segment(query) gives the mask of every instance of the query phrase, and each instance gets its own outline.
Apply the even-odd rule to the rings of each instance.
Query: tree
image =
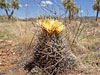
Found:
[[[10,2],[7,2],[7,0],[0,0],[0,8],[5,10],[6,14],[8,17],[9,20],[13,15],[16,8],[18,11],[19,7],[20,0],[11,0],[11,4]],[[9,12],[9,11],[11,11],[10,15]]]
[[[64,6],[66,11],[69,11],[69,18],[70,20],[72,16],[73,19],[73,15],[79,12],[79,8],[76,6],[76,2],[73,0],[62,0],[62,2]]]
[[[96,21],[97,21],[99,12],[100,10],[100,0],[95,0],[94,2],[93,9],[97,11],[96,17]]]
[[[73,20],[74,16],[78,15],[79,11],[79,7],[78,7],[75,5],[72,9],[72,18]]]

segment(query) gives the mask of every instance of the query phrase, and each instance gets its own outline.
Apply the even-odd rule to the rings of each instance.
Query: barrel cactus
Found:
[[[62,37],[62,34],[65,28],[63,24],[57,20],[51,19],[47,19],[45,20],[40,20],[38,23],[39,26],[41,27],[42,31],[40,35],[39,36],[38,41],[34,48],[34,58],[33,62],[29,63],[32,65],[30,67],[32,67],[28,70],[31,70],[33,65],[32,64],[36,65],[34,66],[39,66],[44,72],[45,70],[45,73],[53,75],[58,75],[58,73],[62,73],[63,72],[67,69],[71,68],[71,65],[72,67],[76,65],[73,65],[74,64],[74,60],[69,58],[66,58],[68,54],[67,52],[67,48],[66,43]],[[30,66],[28,65],[25,67],[29,67]]]

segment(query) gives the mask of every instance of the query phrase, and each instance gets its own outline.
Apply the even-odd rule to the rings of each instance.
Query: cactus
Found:
[[[65,42],[66,43],[62,37],[62,35],[64,28],[63,24],[62,23],[57,21],[58,20],[49,19],[45,20],[43,22],[43,20],[39,22],[39,24],[42,29],[41,35],[40,33],[38,40],[39,39],[37,44],[35,45],[34,50],[35,51],[34,54],[34,58],[33,62],[29,63],[32,64],[34,63],[37,67],[38,66],[44,70],[45,70],[45,73],[53,75],[58,75],[58,73],[62,73],[63,72],[67,69],[72,69],[72,67],[76,66],[72,64],[74,64],[74,60],[69,58],[67,58],[65,57],[69,54],[65,54],[67,53],[66,49],[67,50],[66,46]],[[31,68],[27,69],[31,71],[32,68],[32,65],[30,65],[30,68],[31,66]],[[63,25],[63,28],[60,29],[59,27],[62,27]],[[26,67],[28,68],[29,66],[28,64]]]

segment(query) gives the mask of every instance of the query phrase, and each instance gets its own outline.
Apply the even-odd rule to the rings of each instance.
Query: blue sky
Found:
[[[53,14],[51,13],[56,11],[58,16],[64,13],[64,8],[62,3],[61,0],[21,0],[20,6],[19,10],[16,10],[14,14],[14,16],[21,18],[37,17],[43,14],[50,15],[51,15]],[[75,0],[78,7],[82,6],[81,7],[82,12],[82,16],[86,16],[88,11],[89,15],[90,16],[95,16],[96,14],[96,10],[95,12],[92,8],[94,0]],[[1,13],[1,15],[5,15],[5,11],[0,9]],[[48,10],[48,6],[50,9],[51,10]],[[48,12],[51,11],[53,12]],[[68,17],[68,14],[67,15]]]

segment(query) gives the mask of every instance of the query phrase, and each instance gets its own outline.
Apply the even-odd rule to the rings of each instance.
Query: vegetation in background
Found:
[[[99,12],[100,10],[100,0],[95,0],[94,2],[93,9],[97,11],[96,17],[96,21],[97,21]]]
[[[65,8],[66,12],[69,11],[69,19],[71,19],[72,17],[72,20],[74,16],[79,13],[79,7],[76,6],[76,2],[73,0],[62,0],[62,2]]]
[[[8,15],[8,21],[13,15],[16,8],[18,11],[19,7],[20,0],[11,0],[11,3],[6,0],[0,0],[0,8],[5,10],[7,17]],[[11,12],[9,15],[10,10]]]

